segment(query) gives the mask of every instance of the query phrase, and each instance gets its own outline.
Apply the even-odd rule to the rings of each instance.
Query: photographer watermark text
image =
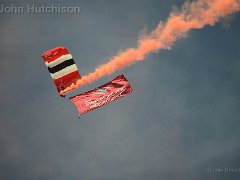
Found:
[[[210,173],[240,173],[240,168],[230,168],[224,167],[226,168],[207,168],[207,172]]]
[[[61,4],[53,5],[55,4],[47,5],[42,4],[42,5],[28,4],[25,6],[16,6],[12,4],[8,5],[1,4],[0,7],[0,15],[3,14],[25,14],[23,13],[32,14],[76,14],[80,13],[80,7],[76,6],[62,6]]]

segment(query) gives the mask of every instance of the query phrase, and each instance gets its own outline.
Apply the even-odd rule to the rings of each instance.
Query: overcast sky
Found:
[[[77,110],[68,99],[59,96],[41,56],[44,51],[59,46],[66,46],[73,56],[81,75],[89,73],[101,64],[106,62],[118,52],[127,48],[136,46],[139,34],[146,28],[149,33],[161,20],[165,21],[174,5],[181,6],[182,0],[97,0],[81,1],[71,0],[50,1],[45,0],[27,1],[0,0],[0,5],[10,5],[26,7],[28,3],[38,6],[45,5],[80,6],[81,12],[77,14],[27,14],[0,14],[0,53],[1,57],[0,76],[0,91],[1,95],[0,106],[0,179],[7,180],[43,180],[47,179],[56,180],[167,180],[177,179],[184,180],[223,179],[234,180],[240,177],[240,146],[239,142],[240,128],[240,85],[239,81],[240,73],[240,14],[236,14],[223,20],[215,26],[189,32],[187,38],[179,40],[170,51],[164,49],[158,53],[147,56],[146,60],[135,64],[70,93],[67,97],[89,90],[109,81],[118,75],[123,73],[130,82],[134,92],[126,97],[86,114],[79,119]],[[210,173],[208,168],[238,168],[238,173]]]

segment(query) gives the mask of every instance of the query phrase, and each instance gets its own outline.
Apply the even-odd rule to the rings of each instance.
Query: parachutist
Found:
[[[65,98],[67,96],[65,95],[60,94],[60,96]]]

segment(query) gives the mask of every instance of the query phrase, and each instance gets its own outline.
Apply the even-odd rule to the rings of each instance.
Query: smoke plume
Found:
[[[138,41],[137,47],[133,48],[129,48],[119,53],[108,61],[108,63],[102,65],[96,68],[95,71],[88,74],[84,76],[74,84],[69,87],[63,91],[61,91],[61,94],[65,94],[73,90],[86,84],[89,84],[98,79],[115,71],[125,67],[132,64],[137,61],[141,61],[145,59],[146,55],[150,53],[157,52],[162,49],[170,49],[173,44],[179,39],[185,37],[187,32],[193,29],[200,29],[207,25],[213,26],[219,19],[230,14],[240,11],[240,0],[198,0],[193,2],[187,1],[182,5],[181,10],[173,10],[170,14],[166,22],[161,21],[157,26],[150,34],[146,35],[140,37]]]

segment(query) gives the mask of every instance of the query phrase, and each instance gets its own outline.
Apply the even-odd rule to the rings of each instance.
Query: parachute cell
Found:
[[[64,90],[71,85],[71,84],[76,83],[77,80],[81,79],[78,69],[74,61],[72,56],[69,52],[65,47],[58,47],[47,51],[41,55],[44,60],[46,65],[55,84],[57,88],[57,90],[60,94],[60,91]]]

